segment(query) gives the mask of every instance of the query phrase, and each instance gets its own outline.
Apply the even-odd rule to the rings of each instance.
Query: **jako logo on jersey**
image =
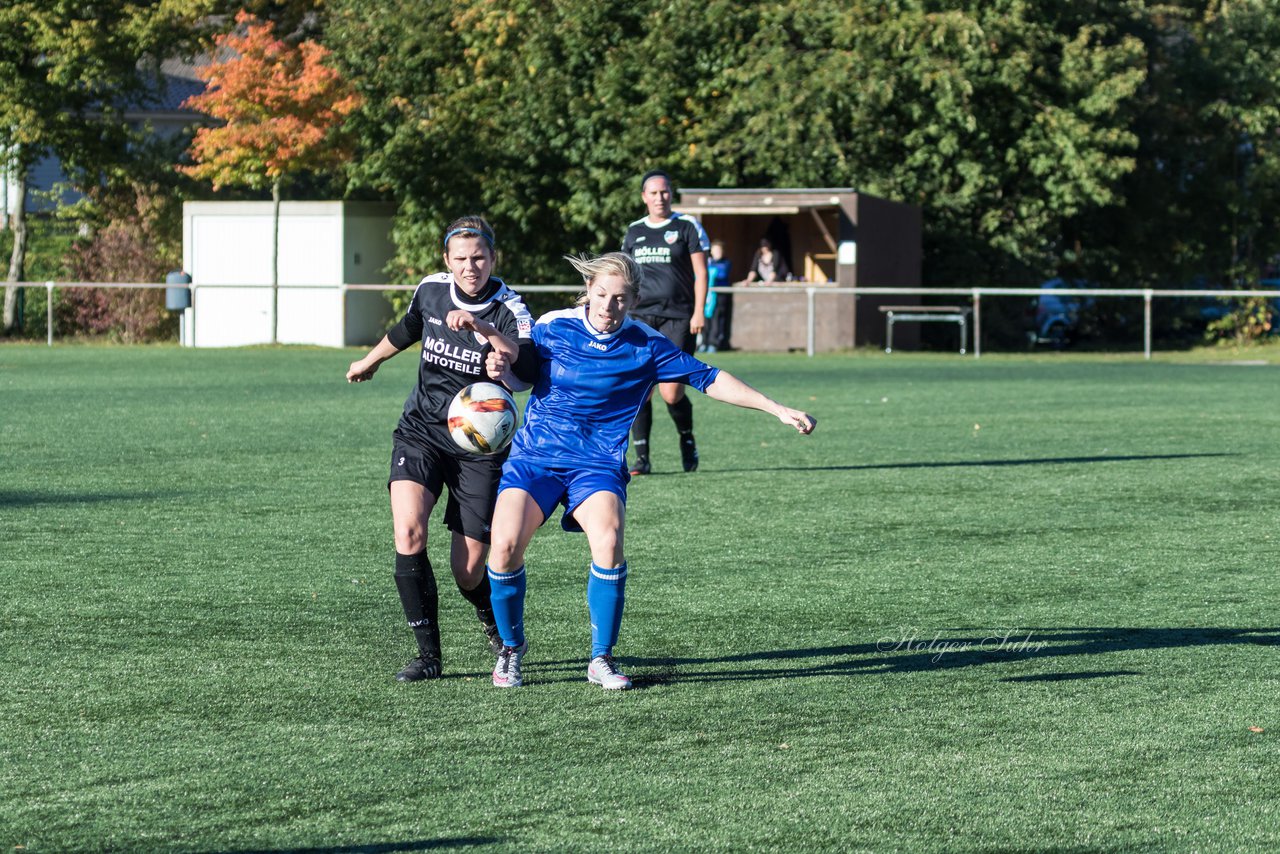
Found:
[[[678,232],[674,230],[665,231],[663,236],[666,243],[670,245],[675,243],[679,236]]]
[[[428,317],[428,322],[437,325],[444,325],[441,319],[431,316]]]
[[[588,346],[595,349],[602,351],[607,350],[607,346],[601,342],[591,341],[593,342],[588,342]]]

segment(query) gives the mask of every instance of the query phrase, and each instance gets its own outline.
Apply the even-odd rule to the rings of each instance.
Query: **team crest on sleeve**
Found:
[[[667,244],[673,244],[678,240],[679,234],[677,230],[668,230],[663,235],[664,239]]]
[[[520,337],[528,337],[533,325],[533,319],[527,305],[519,294],[504,284],[501,299],[514,318],[516,326],[516,334]]]

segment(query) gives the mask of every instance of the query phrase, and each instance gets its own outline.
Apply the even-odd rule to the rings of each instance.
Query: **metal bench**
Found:
[[[959,324],[960,334],[959,354],[966,354],[968,316],[972,312],[969,307],[920,305],[909,306],[899,305],[897,306],[880,306],[879,310],[886,315],[886,353],[892,353],[893,332],[895,323],[902,321],[925,322],[953,322]]]

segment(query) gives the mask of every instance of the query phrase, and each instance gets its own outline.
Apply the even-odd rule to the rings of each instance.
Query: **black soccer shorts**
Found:
[[[439,499],[445,487],[449,490],[443,519],[449,530],[484,543],[490,542],[490,526],[505,454],[481,458],[460,457],[435,443],[427,445],[406,443],[397,440],[393,445],[388,488],[393,481],[406,480],[420,484]]]
[[[696,347],[696,336],[690,330],[690,318],[672,318],[632,313],[632,317],[650,326],[662,334],[671,341],[686,354],[694,354]]]

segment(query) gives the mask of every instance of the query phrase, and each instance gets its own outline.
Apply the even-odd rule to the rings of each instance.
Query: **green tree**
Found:
[[[123,108],[152,80],[157,80],[159,60],[187,44],[197,32],[195,23],[210,7],[210,0],[166,0],[145,4],[113,0],[74,2],[67,0],[9,0],[0,7],[0,143],[0,160],[18,187],[18,203],[10,218],[14,236],[7,280],[13,283],[24,279],[27,247],[26,181],[32,166],[48,153],[58,157],[69,176],[80,185],[94,184],[107,165],[124,157],[129,136]],[[3,320],[4,331],[10,331],[15,323],[17,287],[6,287]]]
[[[583,158],[584,149],[594,150],[593,131],[572,117],[590,95],[600,56],[613,50],[634,28],[620,26],[632,14],[620,4],[516,3],[393,2],[377,4],[341,2],[331,5],[328,41],[363,97],[363,107],[348,124],[361,139],[361,158],[352,175],[357,181],[400,202],[395,235],[403,275],[412,278],[439,267],[441,248],[436,244],[444,226],[462,212],[484,211],[496,228],[500,246],[520,248],[503,254],[501,273],[522,280],[555,279],[559,256],[572,247],[595,248],[589,227],[567,225],[562,209],[589,164]]]
[[[403,265],[413,274],[439,262],[434,234],[460,210],[481,209],[493,217],[505,242],[522,250],[505,268],[518,278],[563,278],[558,256],[570,248],[598,250],[616,245],[622,224],[637,213],[635,177],[649,167],[667,167],[685,182],[748,186],[842,185],[920,204],[926,209],[934,279],[1012,278],[1054,265],[1064,222],[1114,201],[1117,182],[1132,167],[1136,138],[1125,126],[1124,108],[1146,74],[1141,41],[1108,24],[1074,19],[1071,4],[964,3],[942,12],[925,2],[857,3],[817,0],[741,4],[719,0],[591,4],[505,0],[433,4],[415,17],[399,4],[334,0],[328,39],[365,94],[366,108],[352,123],[365,145],[358,179],[402,201],[397,237]]]
[[[747,182],[816,183],[834,179],[864,191],[920,205],[926,211],[928,276],[935,282],[1014,281],[1054,265],[1064,222],[1115,201],[1119,179],[1132,169],[1137,138],[1127,129],[1125,108],[1146,75],[1142,42],[1119,32],[1097,3],[1089,20],[1073,19],[1070,5],[1002,0],[947,5],[901,0],[887,3],[773,3],[723,89],[727,93],[708,126],[715,162],[734,162]]]
[[[1174,285],[1198,279],[1224,284],[1254,279],[1280,249],[1280,58],[1280,19],[1272,2],[1213,2],[1155,9],[1133,23],[1133,32],[1146,43],[1150,72],[1133,112],[1132,126],[1140,141],[1135,170],[1122,181],[1119,191],[1125,201],[1078,225],[1087,242],[1100,248],[1100,265],[1117,279],[1139,285]]]

